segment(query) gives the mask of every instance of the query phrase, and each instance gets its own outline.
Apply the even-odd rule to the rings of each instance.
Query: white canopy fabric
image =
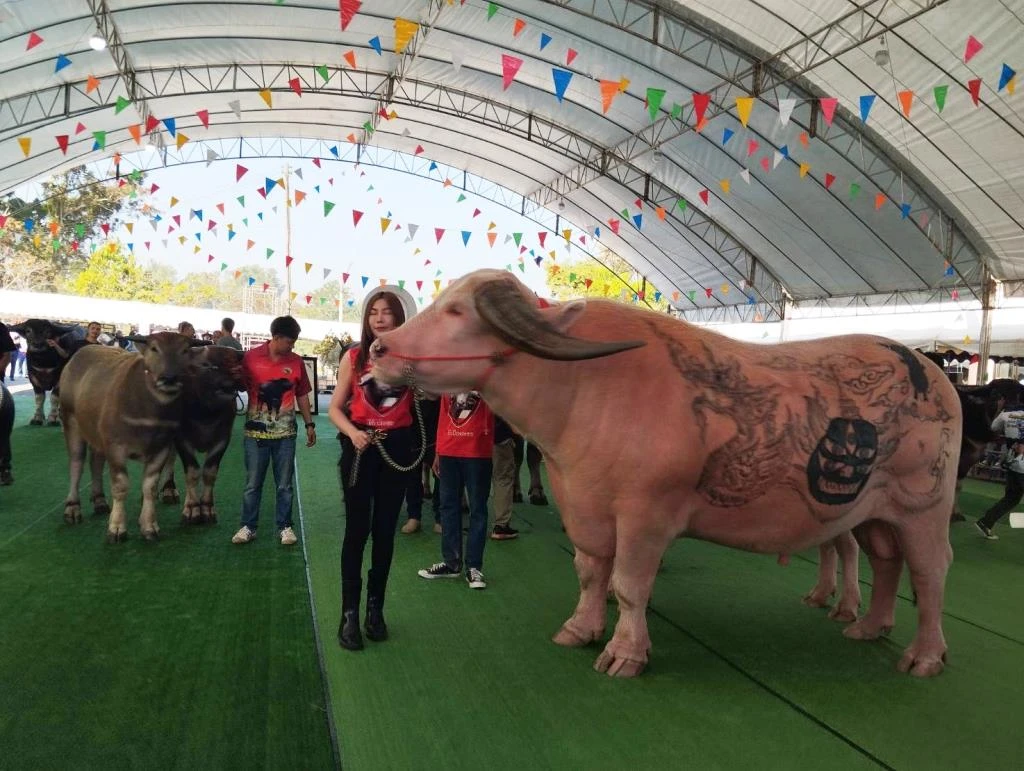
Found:
[[[985,265],[997,279],[1024,279],[1024,118],[1013,72],[1024,65],[1024,0],[660,0],[364,0],[169,0],[10,0],[0,4],[0,193],[67,166],[139,148],[131,129],[163,148],[161,163],[181,163],[196,143],[237,138],[291,137],[324,140],[343,162],[371,162],[376,148],[410,154],[411,165],[435,162],[491,180],[516,194],[521,208],[557,211],[557,226],[593,231],[687,312],[750,305],[777,307],[781,301],[911,292],[923,297],[978,296]],[[97,33],[109,43],[101,52],[88,45]],[[699,123],[703,94],[709,102]]]

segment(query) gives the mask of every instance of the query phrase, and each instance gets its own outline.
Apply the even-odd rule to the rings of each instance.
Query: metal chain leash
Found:
[[[403,473],[414,470],[422,463],[426,450],[426,430],[421,411],[420,403],[422,399],[422,391],[414,387],[414,411],[419,427],[421,446],[419,454],[414,462],[407,466],[400,465],[389,456],[384,446],[384,440],[387,436],[387,432],[376,429],[370,429],[366,431],[370,439],[370,443],[375,445],[386,463],[395,470]],[[357,481],[360,461],[365,449],[356,450],[356,454],[350,474],[349,487],[354,487]]]

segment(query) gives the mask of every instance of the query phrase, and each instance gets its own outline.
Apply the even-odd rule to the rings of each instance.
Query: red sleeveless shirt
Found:
[[[437,435],[437,455],[467,458],[491,458],[493,453],[495,424],[493,413],[477,392],[473,391],[454,396],[446,395],[442,396]]]
[[[368,361],[362,372],[356,372],[357,360],[359,349],[356,345],[348,353],[352,365],[353,375],[351,398],[349,405],[349,419],[356,425],[383,430],[394,429],[411,426],[413,421],[411,389],[403,386],[396,387],[384,385],[374,380],[370,374],[372,366]]]

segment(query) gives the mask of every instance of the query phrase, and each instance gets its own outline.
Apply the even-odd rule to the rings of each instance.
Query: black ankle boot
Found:
[[[371,568],[368,573],[367,580],[367,606],[365,620],[365,628],[366,636],[371,640],[377,642],[388,640],[388,631],[383,614],[383,608],[387,579],[387,572]]]
[[[342,615],[338,633],[338,641],[340,646],[349,650],[361,650],[364,646],[359,624],[359,608],[361,596],[362,580],[342,581]]]

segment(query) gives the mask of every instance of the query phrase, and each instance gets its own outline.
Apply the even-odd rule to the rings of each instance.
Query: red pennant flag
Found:
[[[321,162],[320,158],[314,158],[312,161],[313,164],[319,168],[321,168]]]
[[[424,151],[423,147],[421,145],[417,145],[416,149],[415,147],[414,155],[417,155],[423,153]]]
[[[709,204],[709,192],[707,189],[703,189],[699,192],[699,196],[706,206]]]
[[[585,286],[588,290],[590,288],[593,282],[591,278],[585,278],[584,281]]]
[[[613,232],[614,234],[618,235],[619,231],[619,227],[620,223],[618,219],[612,219],[608,220],[609,227]],[[522,248],[525,249],[525,247]]]
[[[523,59],[507,54],[502,54],[503,90],[507,89],[515,77],[523,63]]]
[[[262,286],[264,292],[266,292],[269,288],[269,284],[265,282],[264,282]]]
[[[209,255],[208,256],[208,263],[212,262],[214,260],[214,256],[211,254]]]
[[[240,180],[248,171],[249,169],[239,164],[236,164],[236,182]]]
[[[289,80],[288,83],[291,88],[295,93],[301,97],[302,95],[301,83],[298,77],[296,77]]]
[[[436,228],[434,229],[436,241],[439,245],[441,239],[445,233],[445,229],[441,228]]]
[[[825,178],[825,186],[828,190],[834,182],[836,178],[832,173],[826,173]]]
[[[831,97],[824,97],[819,100],[823,116],[827,125],[831,125],[833,120],[835,110],[838,102],[837,98]]]
[[[68,135],[58,135],[56,138],[58,144],[63,154],[66,154],[68,149],[69,137]]]
[[[340,22],[341,30],[345,30],[353,18],[358,12],[362,3],[361,0],[339,0]]]
[[[265,199],[266,197],[266,193],[265,188],[261,186],[261,187],[257,189],[257,191],[260,196]]]
[[[101,229],[102,229],[105,235],[109,235],[109,224],[107,223],[102,223],[101,225]]]
[[[357,226],[359,222],[363,215],[363,212],[354,210],[352,212],[354,226]]]
[[[968,86],[974,105],[978,106],[980,98],[980,90],[982,83],[982,79],[973,79],[968,82]]]
[[[711,298],[713,293],[713,289],[709,287],[705,289],[705,294],[707,298]]]
[[[693,102],[695,111],[696,121],[698,125],[703,122],[706,110],[710,103],[710,94],[704,93],[693,93]]]
[[[771,172],[771,159],[767,156],[763,156],[760,161],[762,166],[766,172]]]
[[[160,189],[158,185],[154,183],[151,186],[150,190],[150,194],[154,194],[158,189]]]
[[[308,294],[305,296],[305,300],[308,306],[311,303],[312,295]]]
[[[224,204],[219,202],[216,206],[216,208],[221,212],[222,216],[225,212]]]
[[[215,228],[217,224],[214,220],[210,219],[209,221],[208,219],[208,231],[209,231]]]
[[[152,132],[160,123],[159,119],[155,118],[155,116],[149,115],[146,121],[146,133]]]
[[[474,217],[474,218],[480,214],[482,212],[478,209],[480,208],[475,208],[472,217]]]
[[[545,242],[547,233],[545,232],[538,232],[538,239],[540,244],[542,248],[545,246]]]
[[[30,50],[36,46],[43,42],[43,38],[33,31],[28,38],[26,50]]]
[[[294,258],[288,255],[287,254],[285,258],[286,266],[287,267],[289,267],[293,261]]]
[[[416,282],[417,290],[421,290],[422,289],[423,281],[421,280],[417,280]]]
[[[566,66],[571,65],[572,61],[577,57],[578,53],[577,51],[571,48],[568,48],[566,59]]]
[[[209,128],[209,111],[204,109],[205,110],[200,110],[195,113],[199,118],[203,124],[205,128]]]
[[[75,133],[76,135],[81,133],[85,131],[86,127],[82,122],[78,122],[76,126]]]
[[[983,44],[972,35],[969,35],[965,48],[964,56],[963,56],[965,64],[966,63],[983,48]]]
[[[350,275],[349,273],[343,273],[342,276],[342,284],[346,283]]]

